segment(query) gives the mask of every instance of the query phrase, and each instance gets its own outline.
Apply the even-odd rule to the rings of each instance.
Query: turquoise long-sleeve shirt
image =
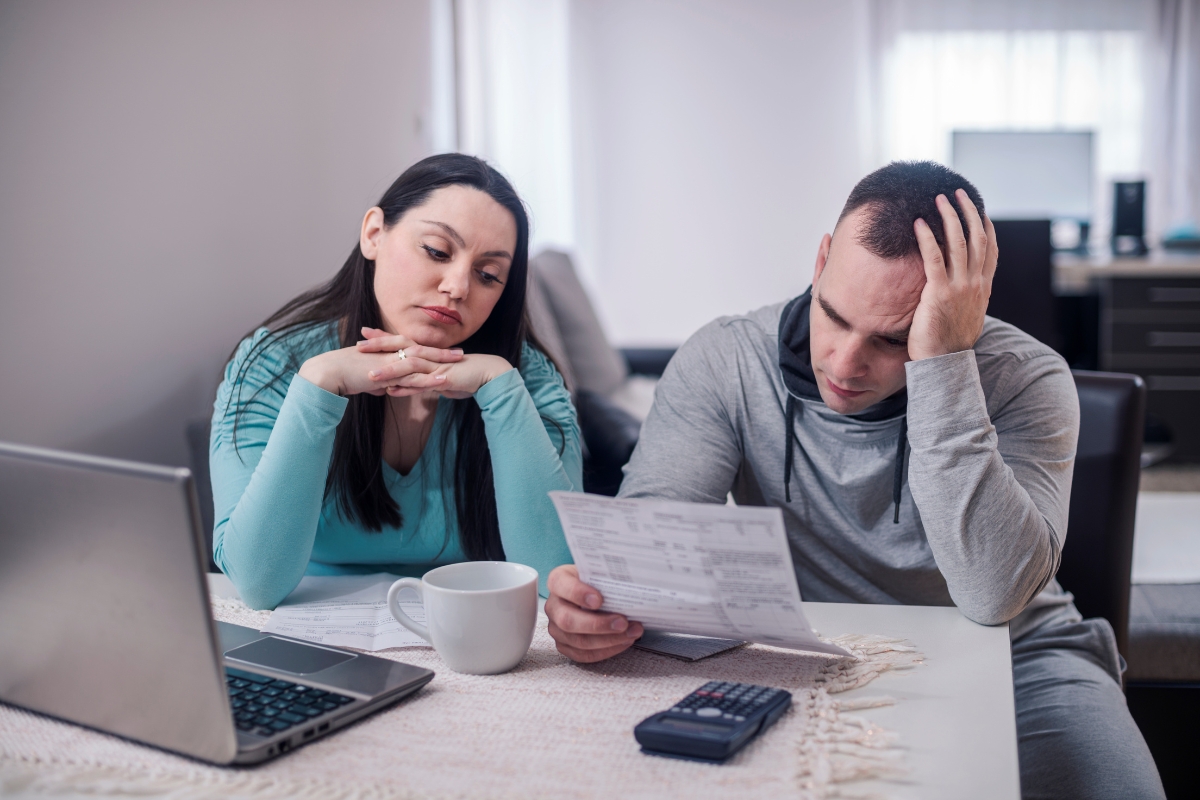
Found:
[[[264,327],[242,342],[228,366],[214,404],[210,445],[210,466],[214,504],[214,560],[252,608],[273,608],[296,587],[302,576],[380,572],[418,576],[439,565],[467,560],[459,540],[453,473],[458,431],[444,431],[453,402],[478,402],[492,459],[500,533],[507,560],[535,567],[544,597],[549,570],[572,559],[548,491],[582,491],[582,461],[578,420],[560,375],[542,353],[526,344],[518,367],[491,380],[468,400],[439,399],[431,433],[417,463],[406,476],[381,461],[385,482],[403,514],[402,526],[372,533],[340,514],[334,496],[324,497],[336,430],[349,400],[324,390],[296,374],[305,359],[340,347],[333,324],[290,334],[259,349],[239,382],[238,376],[252,347],[269,334]],[[237,447],[234,451],[234,423],[239,404],[244,408],[237,422]]]

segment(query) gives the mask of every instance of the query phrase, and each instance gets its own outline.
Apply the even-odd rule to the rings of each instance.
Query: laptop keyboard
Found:
[[[355,698],[294,683],[227,667],[225,671],[229,696],[236,725],[239,730],[255,733],[262,736],[270,736],[324,715],[354,701]]]

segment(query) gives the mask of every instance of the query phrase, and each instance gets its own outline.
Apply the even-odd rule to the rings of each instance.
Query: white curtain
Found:
[[[1145,178],[1148,182],[1148,224],[1152,238],[1200,213],[1200,0],[862,0],[865,47],[858,102],[860,171],[865,172],[895,158],[949,159],[949,132],[956,128],[1097,130],[1093,241],[1105,242],[1111,218],[1111,180]],[[488,159],[510,178],[531,209],[533,252],[548,245],[593,253],[601,244],[591,241],[586,188],[604,172],[604,164],[591,165],[575,147],[587,133],[588,97],[575,97],[581,86],[572,76],[571,15],[575,0],[432,0],[452,17],[455,102],[450,112],[435,116],[454,137],[433,137]],[[447,16],[435,8],[435,28]]]
[[[1093,242],[1105,242],[1111,221],[1111,182],[1116,179],[1147,178],[1151,199],[1147,222],[1155,237],[1172,224],[1196,217],[1200,131],[1197,93],[1200,89],[1197,0],[1014,0],[1004,3],[963,0],[870,0],[863,140],[865,168],[899,158],[928,158],[948,162],[950,134],[953,129],[1096,130]]]
[[[460,151],[484,157],[511,180],[529,209],[531,220],[531,254],[548,245],[572,250],[576,242],[571,116],[568,0],[455,0],[458,107],[458,146]]]
[[[1200,223],[1200,3],[1196,0],[1159,0],[1152,35],[1154,55],[1151,65],[1150,122],[1149,132],[1151,152],[1150,169],[1155,179],[1149,188],[1150,201],[1149,216],[1164,230]]]

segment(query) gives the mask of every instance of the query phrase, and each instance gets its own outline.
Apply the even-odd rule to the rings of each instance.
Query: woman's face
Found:
[[[366,212],[359,241],[364,257],[375,261],[374,290],[385,331],[406,336],[421,345],[443,348],[456,346],[474,334],[486,321],[504,289],[513,260],[517,236],[515,220],[507,210],[485,193],[468,186],[454,185],[436,189],[422,205],[410,209],[390,228],[385,228],[382,209],[375,207]]]

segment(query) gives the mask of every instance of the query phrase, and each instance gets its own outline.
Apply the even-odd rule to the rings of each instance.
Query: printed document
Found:
[[[617,498],[557,491],[551,493],[581,580],[603,593],[603,610],[622,614],[652,630],[745,640],[774,646],[846,656],[848,652],[818,639],[804,615],[780,509]]]
[[[382,573],[359,576],[305,576],[299,585],[272,613],[263,631],[328,645],[350,647],[373,652],[395,647],[416,646],[430,646],[428,642],[401,626],[390,613],[387,603],[387,592],[398,576]],[[400,594],[400,606],[416,623],[426,624],[424,610],[415,591],[405,591]]]

